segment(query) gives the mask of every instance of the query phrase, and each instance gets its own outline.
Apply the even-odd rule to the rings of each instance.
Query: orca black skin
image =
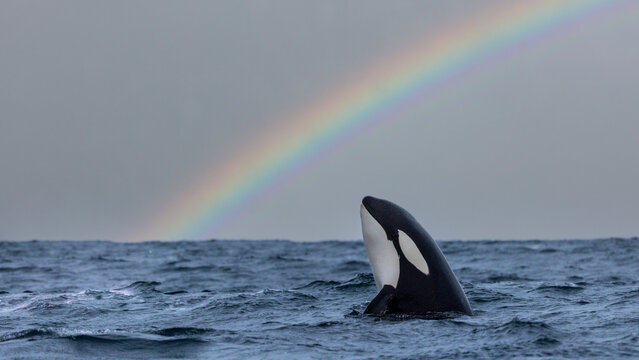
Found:
[[[389,201],[367,196],[362,200],[361,213],[364,238],[379,293],[366,308],[365,314],[375,314],[379,315],[396,313],[421,315],[442,312],[456,312],[472,315],[473,313],[467,298],[462,288],[437,244],[421,225],[404,209]]]

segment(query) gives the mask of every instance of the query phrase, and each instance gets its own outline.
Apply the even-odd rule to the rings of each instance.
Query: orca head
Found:
[[[473,315],[472,310],[464,292],[437,244],[413,216],[401,207],[389,201],[367,196],[362,201],[360,209],[363,236],[376,284],[379,292],[365,310],[365,314],[384,314],[389,312],[419,314],[444,311],[455,311]]]
[[[414,241],[406,232],[414,227],[417,222],[407,211],[392,202],[366,195],[362,201],[360,212],[364,240],[378,290],[382,289],[386,284],[396,288],[400,274],[400,256],[410,262],[425,275],[429,275],[429,267],[423,255]]]
[[[380,199],[370,196],[365,196],[362,201],[362,208],[383,228],[387,240],[394,241],[398,240],[399,235],[398,233],[398,229],[404,217],[410,216],[404,209],[387,200]]]

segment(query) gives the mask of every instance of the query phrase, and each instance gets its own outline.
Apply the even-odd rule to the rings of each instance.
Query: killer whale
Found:
[[[401,207],[389,201],[368,196],[362,199],[360,210],[363,236],[377,288],[379,292],[366,308],[364,314],[414,314],[419,315],[444,312],[456,312],[472,315],[473,313],[467,298],[462,288],[441,251],[433,239],[411,214]]]

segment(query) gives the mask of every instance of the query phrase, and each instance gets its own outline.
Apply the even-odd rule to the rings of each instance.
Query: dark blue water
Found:
[[[433,319],[399,316],[379,318],[362,315],[364,307],[377,294],[363,243],[333,241],[310,243],[279,241],[221,241],[124,244],[108,242],[0,242],[0,358],[42,359],[129,358],[151,359],[274,358],[496,358],[552,357],[557,358],[639,358],[639,239],[610,239],[591,241],[507,241],[440,242],[440,246],[467,293],[476,315]]]

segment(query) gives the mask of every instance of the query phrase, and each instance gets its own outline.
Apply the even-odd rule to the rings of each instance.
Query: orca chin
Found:
[[[404,209],[389,201],[365,196],[360,207],[363,236],[377,288],[379,292],[367,307],[364,313],[380,315],[387,314],[412,314],[419,315],[443,312],[456,312],[472,315],[473,313],[467,298],[462,288],[437,244],[421,225]]]

